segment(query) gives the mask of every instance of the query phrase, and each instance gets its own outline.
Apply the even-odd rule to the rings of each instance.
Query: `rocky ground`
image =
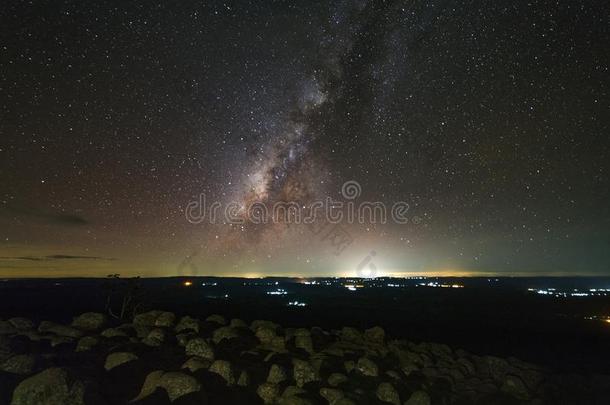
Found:
[[[269,321],[257,320],[249,324],[239,319],[227,320],[217,314],[201,320],[186,316],[178,318],[171,312],[152,311],[136,316],[132,323],[110,322],[104,314],[88,313],[77,316],[69,326],[43,320],[38,325],[26,318],[0,319],[0,404],[25,405],[204,404],[388,404],[403,405],[462,404],[608,404],[610,378],[603,376],[560,375],[538,366],[514,359],[475,355],[440,344],[391,340],[379,326],[363,331],[348,327],[337,330],[283,328]]]

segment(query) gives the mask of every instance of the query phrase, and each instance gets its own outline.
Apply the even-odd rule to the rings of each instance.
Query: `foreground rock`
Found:
[[[201,385],[194,377],[178,372],[174,372],[154,371],[147,376],[141,391],[140,394],[132,401],[137,401],[145,398],[149,396],[158,388],[165,389],[171,402],[183,396],[201,390]]]
[[[177,317],[172,312],[156,310],[137,315],[132,323],[121,324],[98,313],[80,314],[69,326],[45,320],[38,325],[22,317],[0,322],[0,404],[31,405],[99,405],[87,400],[93,391],[101,393],[101,405],[125,405],[131,401],[138,404],[226,404],[356,404],[428,405],[437,404],[503,404],[510,405],[606,403],[610,385],[610,378],[603,376],[565,376],[516,359],[475,355],[440,344],[392,340],[380,326],[362,330],[346,327],[331,331],[318,328],[283,328],[270,321],[256,320],[249,325],[238,319],[227,320],[219,315],[208,316],[204,322],[188,316]]]
[[[21,382],[14,391],[11,405],[84,405],[85,387],[80,381],[71,380],[66,371],[60,368],[50,368],[40,373]]]

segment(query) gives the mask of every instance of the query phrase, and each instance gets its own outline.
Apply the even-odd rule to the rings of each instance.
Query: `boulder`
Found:
[[[250,386],[250,376],[247,370],[242,370],[239,377],[237,381],[237,385],[241,387],[247,387],[249,384]]]
[[[265,326],[260,326],[262,327],[257,328],[255,332],[256,337],[257,337],[262,344],[268,344],[266,345],[272,344],[272,343],[276,337],[276,329]]]
[[[124,330],[117,328],[109,328],[102,331],[100,335],[107,338],[120,337],[128,337],[128,335]]]
[[[189,359],[181,366],[181,369],[187,369],[194,373],[198,370],[202,369],[206,369],[210,367],[211,363],[211,361],[207,359],[203,359],[198,357],[193,357]]]
[[[171,312],[162,311],[158,310],[151,311],[136,315],[134,318],[133,323],[134,326],[163,327],[171,327],[175,319],[175,315]]]
[[[297,359],[293,359],[293,376],[298,387],[302,387],[306,384],[310,382],[318,380],[318,378],[314,369],[309,362],[303,360]]]
[[[364,339],[369,342],[379,344],[383,344],[385,341],[385,332],[381,327],[377,326],[372,328],[364,330]]]
[[[250,328],[251,330],[256,333],[258,329],[262,328],[266,328],[271,330],[276,334],[279,329],[279,325],[273,322],[265,320],[255,320],[251,322]]]
[[[336,387],[348,381],[348,377],[341,373],[332,373],[328,378],[328,384],[332,387]]]
[[[191,332],[187,332],[185,333],[180,333],[176,335],[175,336],[177,342],[179,346],[184,347],[186,347],[187,343],[192,339],[198,336],[197,333]]]
[[[200,329],[200,324],[198,319],[187,316],[183,316],[179,321],[175,328],[175,333],[179,333],[187,331],[192,331],[198,333]]]
[[[14,326],[17,330],[21,331],[26,330],[30,330],[34,329],[34,324],[30,319],[21,317],[13,317],[8,320],[8,322]]]
[[[334,388],[333,388],[323,387],[325,388],[321,388],[319,392],[321,396],[327,400],[329,405],[333,405],[337,404],[338,401],[344,398],[344,394],[342,390]]]
[[[366,376],[377,377],[379,374],[379,370],[377,364],[370,359],[365,357],[361,357],[356,364],[356,369],[362,374]]]
[[[519,377],[514,375],[508,375],[504,377],[504,380],[500,388],[501,391],[517,399],[526,400],[530,398],[530,393],[526,385],[523,380]]]
[[[239,337],[239,333],[232,327],[228,326],[224,326],[217,329],[213,332],[213,336],[212,338],[213,342],[217,344],[221,342],[222,340],[226,339],[230,339]]]
[[[13,334],[17,332],[17,328],[9,322],[7,321],[0,320],[0,335],[8,335]]]
[[[193,392],[198,392],[201,388],[200,384],[194,377],[178,372],[168,372],[163,374],[160,381],[160,386],[164,388],[167,392],[169,397],[172,402],[178,398]]]
[[[38,331],[42,333],[49,332],[54,334],[60,336],[75,338],[79,338],[84,335],[83,331],[70,326],[67,326],[48,321],[44,321],[39,324]]]
[[[201,387],[200,383],[193,377],[179,372],[166,372],[159,370],[151,373],[147,376],[140,392],[138,396],[130,402],[135,402],[141,400],[149,396],[158,388],[163,388],[167,393],[169,398],[172,402],[183,396],[191,393],[200,391]]]
[[[212,314],[214,315],[211,315],[206,318],[206,321],[210,322],[214,322],[220,325],[226,325],[227,323],[226,319],[222,316],[217,314]]]
[[[50,341],[51,347],[56,347],[60,345],[68,344],[72,344],[74,341],[74,339],[70,337],[64,336],[51,336]]]
[[[379,400],[396,405],[401,405],[399,394],[393,385],[387,382],[382,382],[378,387],[376,391],[376,395]]]
[[[84,405],[85,389],[84,385],[79,381],[72,380],[66,371],[60,368],[50,368],[23,381],[15,388],[12,398],[11,405]]]
[[[225,360],[217,360],[212,363],[209,369],[209,371],[217,374],[221,376],[225,380],[227,385],[231,386],[235,384],[235,379],[231,363]]]
[[[256,391],[258,395],[263,401],[266,404],[270,404],[274,403],[279,396],[280,392],[279,385],[267,382],[262,384],[258,387]]]
[[[21,375],[26,375],[32,373],[36,364],[36,357],[31,354],[18,354],[13,356],[12,356],[5,360],[0,364],[0,371]]]
[[[233,327],[234,328],[246,328],[249,326],[243,320],[236,318],[232,319],[231,320],[229,326]]]
[[[213,350],[211,346],[202,338],[194,338],[187,342],[185,349],[186,355],[191,356],[195,356],[200,357],[205,359],[214,360],[215,355]]]
[[[362,333],[356,329],[352,327],[343,327],[341,330],[340,335],[340,339],[347,342],[357,343],[361,343],[363,339]]]
[[[153,328],[149,333],[142,341],[142,343],[148,346],[153,347],[158,347],[162,345],[165,340],[166,333],[164,329],[158,328]]]
[[[302,349],[311,354],[312,353],[314,352],[312,339],[310,335],[296,335],[295,338],[295,347]]]
[[[430,397],[427,392],[420,390],[419,391],[415,391],[405,403],[404,405],[430,405],[431,401]]]
[[[75,317],[71,325],[73,327],[81,330],[88,331],[97,331],[103,328],[107,324],[108,320],[107,316],[105,314],[93,312],[87,312]]]
[[[99,340],[97,337],[91,336],[85,336],[78,340],[76,348],[75,351],[78,352],[82,352],[91,350],[91,349],[99,344]]]
[[[108,355],[105,362],[104,368],[109,371],[118,366],[125,363],[138,359],[138,356],[132,353],[126,352],[116,352]]]
[[[175,320],[175,316],[176,315],[171,312],[162,311],[159,315],[155,321],[154,325],[152,326],[161,327],[172,327]]]
[[[270,369],[268,374],[267,381],[268,382],[272,384],[277,384],[282,382],[288,379],[288,376],[286,371],[282,366],[275,364],[273,364]]]

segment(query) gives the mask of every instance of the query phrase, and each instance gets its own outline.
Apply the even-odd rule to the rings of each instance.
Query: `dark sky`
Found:
[[[112,273],[150,275],[196,274],[281,275],[351,275],[371,250],[379,274],[610,274],[610,114],[608,69],[609,13],[604,1],[334,1],[188,1],[155,3],[147,1],[4,1],[0,14],[0,276],[86,276]],[[343,183],[354,180],[361,187],[356,202],[409,203],[409,223],[342,223],[342,228],[354,242],[339,255],[306,226],[281,223],[261,225],[246,224],[190,223],[184,214],[188,203],[204,193],[207,201],[244,206],[251,202],[316,201],[330,197],[341,201]]]

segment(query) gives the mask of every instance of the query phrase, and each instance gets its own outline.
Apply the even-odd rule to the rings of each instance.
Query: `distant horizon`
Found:
[[[499,275],[495,274],[479,275],[444,275],[422,274],[407,276],[385,275],[374,277],[344,276],[316,276],[276,275],[256,276],[222,275],[172,275],[160,276],[128,275],[124,276],[119,273],[119,277],[126,279],[130,278],[155,279],[188,279],[207,278],[230,279],[245,279],[249,280],[258,279],[302,279],[306,280],[313,279],[361,279],[365,280],[384,279],[403,279],[426,278],[462,278],[466,279],[487,278],[505,279],[510,278],[610,278],[610,274],[606,275],[568,274],[563,275],[539,273],[540,274],[524,273],[520,275]],[[9,280],[25,280],[48,279],[106,279],[110,277],[106,276],[33,276],[29,277],[19,276],[1,276],[0,281]]]

